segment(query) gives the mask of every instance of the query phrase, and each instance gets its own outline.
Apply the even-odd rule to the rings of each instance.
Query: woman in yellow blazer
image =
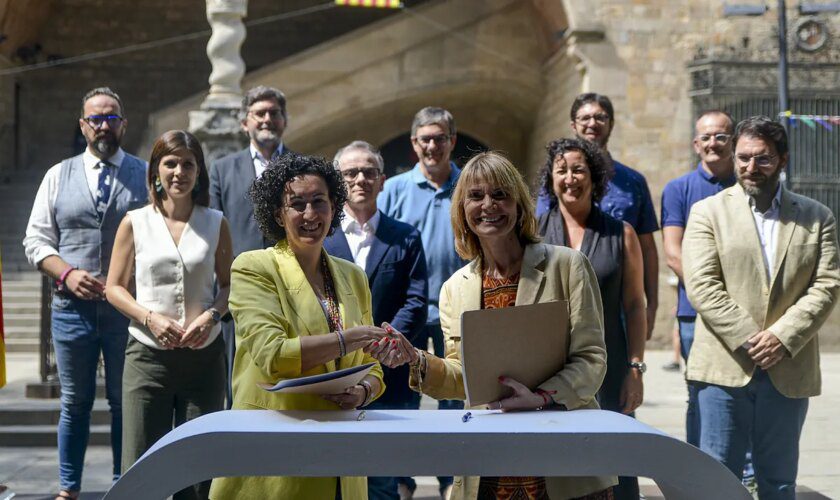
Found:
[[[243,253],[232,263],[230,309],[236,325],[236,352],[233,371],[233,409],[318,410],[352,409],[367,405],[384,391],[381,368],[378,363],[360,384],[345,389],[343,393],[326,396],[270,393],[258,387],[257,383],[319,374],[377,361],[361,349],[385,336],[384,330],[372,326],[372,317],[371,297],[365,273],[356,265],[327,255],[321,246],[325,237],[339,225],[347,190],[338,172],[326,160],[306,156],[286,155],[271,163],[251,189],[255,217],[265,235],[279,241],[273,248]],[[210,496],[214,499],[331,499],[358,500],[367,498],[366,477],[320,478],[290,477],[233,477],[214,479]]]
[[[410,384],[413,389],[439,399],[465,399],[460,356],[460,317],[464,311],[567,300],[569,305],[569,347],[564,368],[532,391],[517,381],[509,378],[499,381],[513,389],[514,395],[489,405],[491,409],[512,410],[539,410],[549,407],[568,410],[599,408],[595,398],[606,371],[606,353],[603,335],[602,306],[596,277],[587,259],[575,250],[539,243],[533,205],[525,183],[517,169],[503,156],[493,152],[476,155],[464,167],[452,198],[452,220],[457,251],[469,264],[455,273],[443,286],[440,297],[440,319],[446,342],[446,358],[442,359],[414,347],[402,338],[398,350],[375,349],[370,351],[389,367],[408,361],[411,367]],[[507,497],[555,500],[573,498],[612,499],[611,485],[616,482],[614,477],[467,477],[455,479],[451,500],[495,499],[503,489]]]

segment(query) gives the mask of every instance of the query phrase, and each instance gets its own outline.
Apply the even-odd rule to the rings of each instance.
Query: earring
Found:
[[[163,187],[161,183],[160,178],[156,176],[154,182],[154,187],[155,191],[159,194],[163,194]]]

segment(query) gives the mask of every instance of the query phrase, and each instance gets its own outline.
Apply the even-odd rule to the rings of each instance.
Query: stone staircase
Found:
[[[7,352],[38,352],[40,323],[41,275],[30,266],[25,258],[22,242],[35,194],[39,185],[43,174],[39,173],[22,173],[6,179],[0,186],[0,250],[2,254],[2,291],[4,328]]]
[[[0,250],[2,254],[2,294],[7,373],[12,382],[0,391],[0,447],[56,446],[56,433],[60,407],[58,399],[27,399],[27,386],[39,381],[39,361],[42,277],[26,262],[22,242],[35,194],[44,172],[24,173],[0,180]],[[110,441],[110,417],[106,403],[101,397],[103,389],[98,387],[91,423],[90,445],[108,445]]]

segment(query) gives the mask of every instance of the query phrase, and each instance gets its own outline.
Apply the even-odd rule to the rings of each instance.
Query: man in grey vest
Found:
[[[255,179],[261,176],[271,160],[286,154],[296,154],[283,146],[282,137],[287,124],[286,97],[279,89],[263,86],[258,86],[247,91],[243,99],[240,112],[241,128],[249,137],[249,146],[241,151],[222,157],[210,165],[210,207],[223,212],[230,224],[233,246],[234,258],[242,252],[272,247],[276,242],[265,240],[254,218],[253,207],[248,192]],[[234,337],[235,329],[232,317],[228,314],[223,318],[222,331],[226,347],[227,372],[227,408],[232,403],[231,378],[235,348]]]
[[[121,390],[128,320],[104,300],[105,282],[116,232],[120,222],[128,211],[145,205],[148,201],[145,161],[124,152],[120,147],[127,123],[120,97],[106,86],[89,91],[82,100],[82,112],[79,125],[88,145],[83,154],[62,161],[48,170],[36,195],[23,243],[28,261],[55,282],[56,290],[53,296],[51,328],[61,390],[61,409],[58,431],[60,491],[57,498],[74,499],[80,495],[84,458],[88,442],[91,411],[95,398],[97,365],[101,353],[104,360],[106,393],[111,415],[111,437],[114,479],[119,477],[122,433]]]

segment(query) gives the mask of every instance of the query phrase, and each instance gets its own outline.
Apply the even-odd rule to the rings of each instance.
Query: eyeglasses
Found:
[[[575,117],[575,122],[581,125],[587,124],[593,119],[599,124],[604,124],[608,123],[611,117],[605,113],[600,113],[593,115],[587,115]]]
[[[304,214],[308,206],[311,206],[313,211],[321,213],[329,211],[329,203],[327,199],[319,198],[311,201],[297,200],[290,202],[285,208],[299,213],[300,214]]]
[[[706,134],[698,136],[697,135],[697,139],[702,143],[708,143],[713,139],[717,142],[723,145],[726,145],[732,137],[730,134],[719,133],[714,135]]]
[[[282,116],[282,110],[279,108],[270,108],[268,109],[261,109],[247,112],[248,114],[253,116],[261,120],[266,118],[268,116],[270,119],[275,120]]]
[[[349,168],[351,169],[342,170],[341,174],[345,181],[351,182],[357,179],[360,172],[366,180],[374,180],[378,178],[380,174],[379,168]]]
[[[443,145],[450,141],[450,136],[445,134],[438,134],[440,135],[428,136],[419,136],[415,138],[421,145],[426,146],[433,142],[439,145]]]
[[[107,122],[109,127],[113,128],[119,125],[123,119],[123,117],[116,115],[91,115],[83,118],[83,120],[91,127],[95,129],[101,128],[103,124]]]
[[[771,166],[776,157],[777,156],[771,155],[760,155],[754,156],[740,155],[736,155],[737,162],[740,166],[747,167],[753,161],[757,167],[765,168]]]

